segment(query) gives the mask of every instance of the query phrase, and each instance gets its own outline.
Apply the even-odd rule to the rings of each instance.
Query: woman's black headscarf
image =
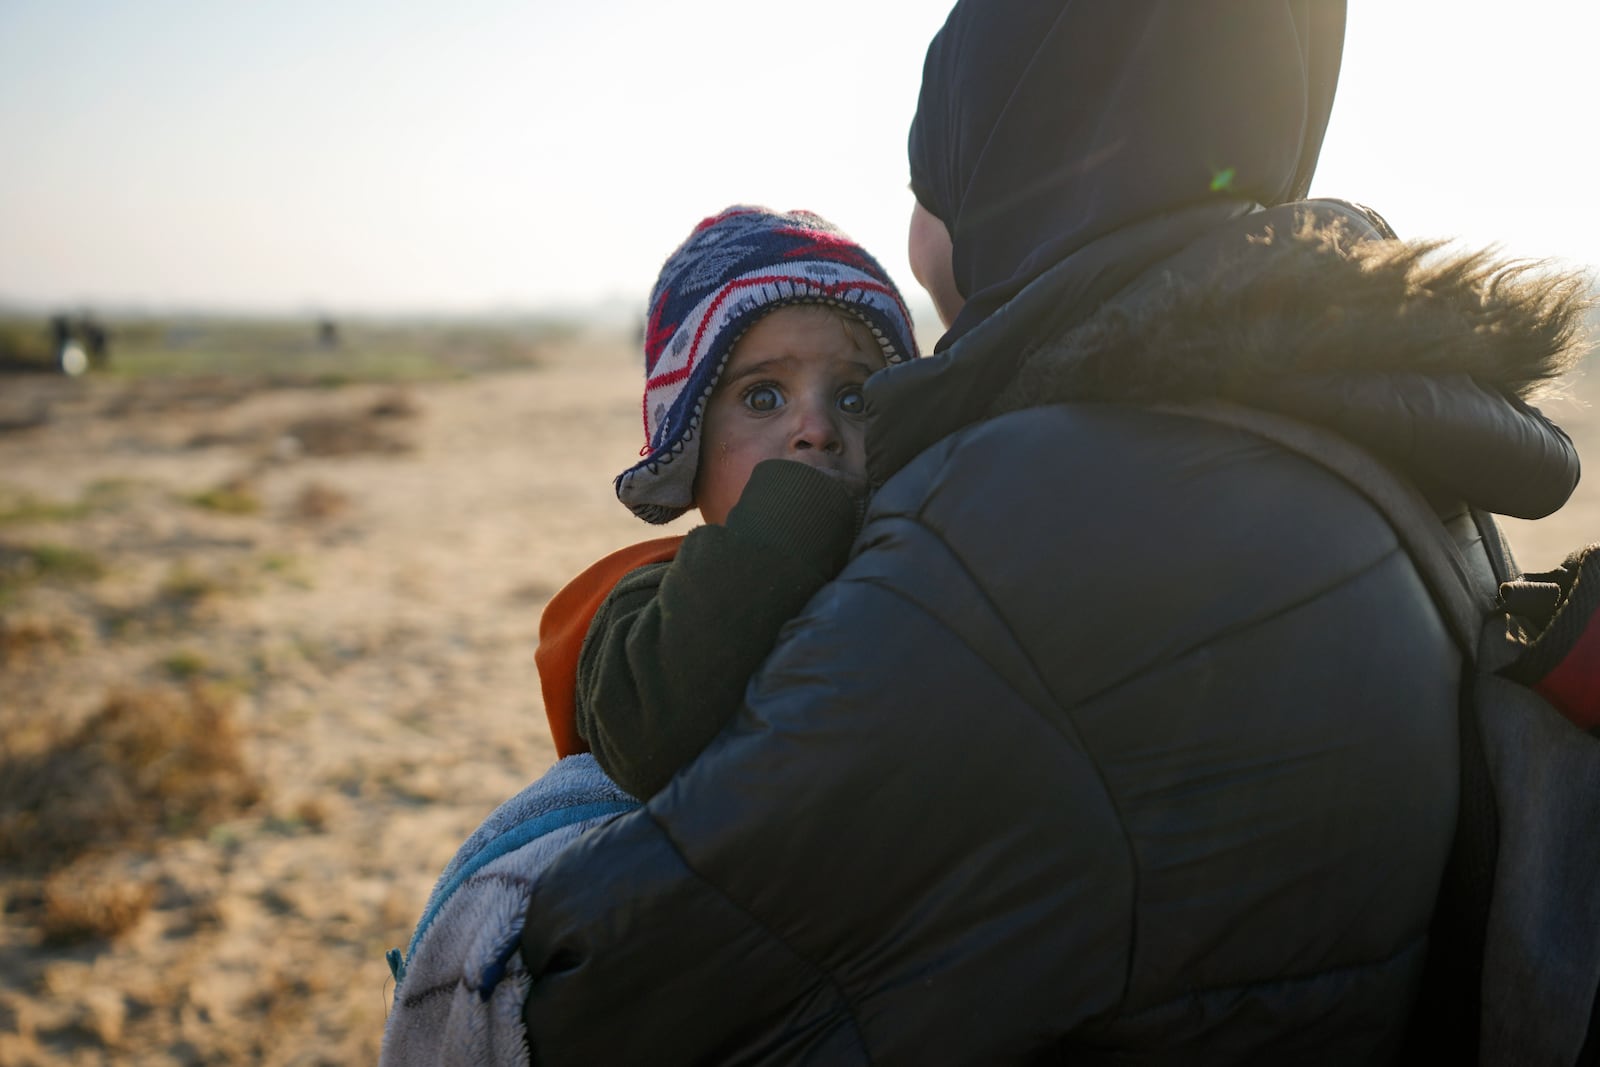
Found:
[[[909,144],[913,191],[923,206],[946,223],[953,238],[956,282],[968,302],[941,347],[980,322],[1042,272],[1096,239],[1123,227],[1210,200],[1273,205],[1305,196],[1332,108],[1344,36],[1345,0],[960,0],[930,46]]]

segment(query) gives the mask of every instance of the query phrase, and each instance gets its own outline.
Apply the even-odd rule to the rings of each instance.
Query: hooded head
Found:
[[[909,141],[912,187],[919,203],[945,224],[953,241],[954,281],[966,302],[941,348],[980,322],[1040,274],[1100,237],[1127,226],[1207,202],[1272,205],[1302,198],[1309,185],[1332,106],[1344,35],[1345,0],[960,0],[930,46]],[[1174,247],[1199,234],[1174,234]]]

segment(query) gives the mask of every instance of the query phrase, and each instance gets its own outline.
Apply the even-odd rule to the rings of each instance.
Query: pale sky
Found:
[[[461,1],[447,4],[386,0],[123,0],[0,0],[0,302],[75,306],[350,312],[506,310],[617,299],[641,305],[660,262],[699,218],[736,201],[818,210],[868,246],[904,287],[914,286],[903,250],[909,206],[905,142],[926,43],[948,12],[948,0],[813,0],[802,7],[759,0]],[[1600,264],[1600,226],[1590,205],[1600,8],[1593,0],[1353,0],[1339,99],[1313,191],[1373,204],[1406,236],[1456,236],[1523,254]]]

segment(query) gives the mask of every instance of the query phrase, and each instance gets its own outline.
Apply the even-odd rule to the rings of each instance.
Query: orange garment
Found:
[[[642,566],[674,559],[685,535],[678,535],[639,543],[609,554],[579,574],[551,599],[541,618],[538,647],[535,656],[551,736],[559,757],[590,751],[576,729],[575,691],[581,647],[596,613],[615,586],[626,575]]]

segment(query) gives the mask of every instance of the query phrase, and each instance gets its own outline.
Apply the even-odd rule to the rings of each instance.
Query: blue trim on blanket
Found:
[[[481,850],[462,866],[436,896],[420,920],[405,953],[406,961],[411,958],[426,931],[455,890],[484,866],[555,830],[584,820],[631,811],[641,806],[637,801],[604,801],[558,809],[517,825],[485,844]],[[399,974],[405,973],[403,963]]]

